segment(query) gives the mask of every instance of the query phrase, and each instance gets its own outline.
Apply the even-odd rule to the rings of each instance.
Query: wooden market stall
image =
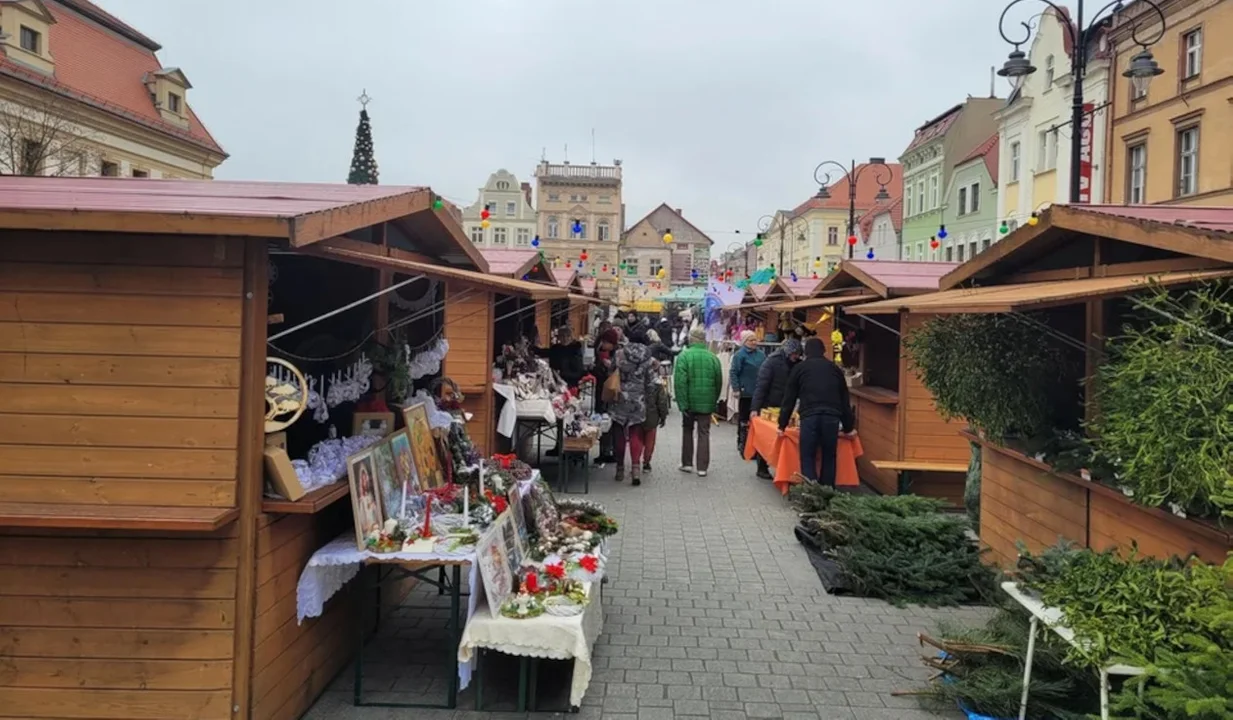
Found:
[[[851,390],[865,453],[859,462],[862,479],[884,495],[908,492],[945,499],[961,507],[964,479],[970,453],[967,442],[958,434],[963,425],[945,421],[934,407],[933,398],[910,368],[900,338],[924,321],[924,316],[865,316],[859,312],[864,305],[848,303],[833,314],[823,336],[830,352],[829,332],[836,328],[857,342],[842,352],[845,366],[859,371],[859,381]],[[857,296],[872,295],[882,299],[909,297],[936,290],[939,278],[957,266],[953,263],[846,260],[815,289],[815,295],[844,292]]]
[[[1093,377],[1100,360],[1102,339],[1120,327],[1124,298],[1150,286],[1177,287],[1233,276],[1233,209],[1159,206],[1053,206],[1040,214],[1036,225],[1026,225],[943,277],[937,293],[874,303],[856,309],[868,313],[897,312],[906,317],[960,313],[1008,313],[1040,312],[1050,331],[1066,335],[1085,348],[1083,377]],[[991,549],[991,560],[1012,567],[1018,555],[1016,543],[1023,541],[1033,553],[1064,538],[1082,547],[1128,549],[1134,542],[1142,554],[1160,557],[1195,555],[1209,563],[1222,563],[1233,544],[1230,528],[1136,504],[1120,490],[1055,469],[1020,450],[968,433],[982,450],[980,538]],[[1095,412],[1090,381],[1083,386],[1088,396],[1076,413]]]
[[[493,276],[456,221],[426,188],[91,178],[0,177],[0,414],[5,429],[0,467],[0,714],[44,718],[163,719],[298,718],[349,658],[358,629],[355,588],[338,593],[320,618],[296,623],[296,580],[312,552],[352,523],[346,490],[335,486],[293,502],[263,499],[268,326],[281,322],[268,314],[271,255],[287,255],[339,269],[320,289],[365,295],[409,274],[438,280],[446,334],[453,345],[442,370],[468,388],[491,387],[487,363],[469,364],[491,340],[491,292],[533,292],[538,286]],[[390,309],[382,302],[366,313],[378,334]],[[402,600],[398,591],[381,596],[386,608]],[[492,393],[476,392],[478,414]]]

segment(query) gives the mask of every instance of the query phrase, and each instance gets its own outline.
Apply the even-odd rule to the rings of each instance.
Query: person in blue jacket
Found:
[[[753,399],[756,390],[759,370],[766,357],[765,353],[759,348],[756,336],[753,331],[747,330],[740,335],[740,346],[734,355],[730,366],[729,385],[739,396],[737,413],[738,421],[738,453],[743,454],[749,426]]]

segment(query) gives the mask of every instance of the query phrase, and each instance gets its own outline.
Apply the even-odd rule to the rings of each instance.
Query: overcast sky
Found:
[[[899,156],[917,126],[968,96],[989,94],[991,65],[1001,65],[1010,49],[996,31],[1003,3],[996,0],[619,0],[354,0],[95,0],[163,45],[162,64],[183,68],[193,85],[188,101],[231,156],[216,172],[219,179],[344,182],[348,173],[361,90],[368,89],[381,184],[427,184],[453,201],[470,204],[489,173],[503,166],[528,182],[545,148],[550,160],[582,163],[592,160],[591,130],[595,129],[595,158],[602,163],[623,160],[628,224],[665,201],[714,238],[717,252],[755,230],[759,216],[800,203],[814,191],[812,168],[822,160]],[[1026,1],[1015,16],[1024,20],[1045,7]],[[997,95],[1005,97],[1008,86],[998,78]]]

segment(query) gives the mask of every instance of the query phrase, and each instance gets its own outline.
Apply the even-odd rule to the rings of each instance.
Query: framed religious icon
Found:
[[[420,494],[422,490],[417,470],[415,466],[408,431],[404,428],[390,436],[389,441],[394,463],[395,471],[404,496],[403,508],[409,498]]]
[[[430,427],[426,404],[419,403],[406,407],[403,411],[405,424],[410,440],[412,455],[422,488],[427,489],[441,487],[446,484],[445,473],[437,449],[437,443]]]
[[[500,616],[500,608],[515,591],[515,577],[506,546],[506,531],[511,519],[509,513],[502,513],[480,538],[476,546],[476,556],[490,612],[494,618]]]
[[[371,447],[348,458],[347,464],[358,549],[366,549],[366,540],[370,535],[381,532],[384,522],[380,496]]]
[[[403,485],[398,476],[391,440],[387,438],[371,446],[371,456],[380,496],[384,519],[400,518],[404,503]]]
[[[530,556],[529,531],[526,512],[522,498],[522,490],[519,483],[512,483],[508,495],[508,504],[512,521],[511,525],[514,536],[514,543],[521,561]]]
[[[383,437],[394,431],[394,414],[390,412],[356,412],[353,417],[353,436],[360,436]]]

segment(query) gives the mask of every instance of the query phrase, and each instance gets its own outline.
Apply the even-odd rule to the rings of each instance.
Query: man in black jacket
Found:
[[[834,489],[836,480],[837,443],[840,431],[847,435],[854,434],[854,420],[846,379],[841,369],[825,356],[822,341],[814,337],[805,341],[805,360],[792,369],[789,375],[779,419],[779,429],[781,434],[786,430],[799,399],[801,472],[809,482],[819,482],[816,458],[819,449],[822,455],[821,483]]]
[[[760,366],[752,399],[749,420],[752,421],[765,408],[782,406],[784,393],[791,369],[800,361],[802,351],[800,341],[790,337]],[[773,477],[765,460],[759,454],[756,458],[758,466],[757,474],[758,478],[769,479]]]

